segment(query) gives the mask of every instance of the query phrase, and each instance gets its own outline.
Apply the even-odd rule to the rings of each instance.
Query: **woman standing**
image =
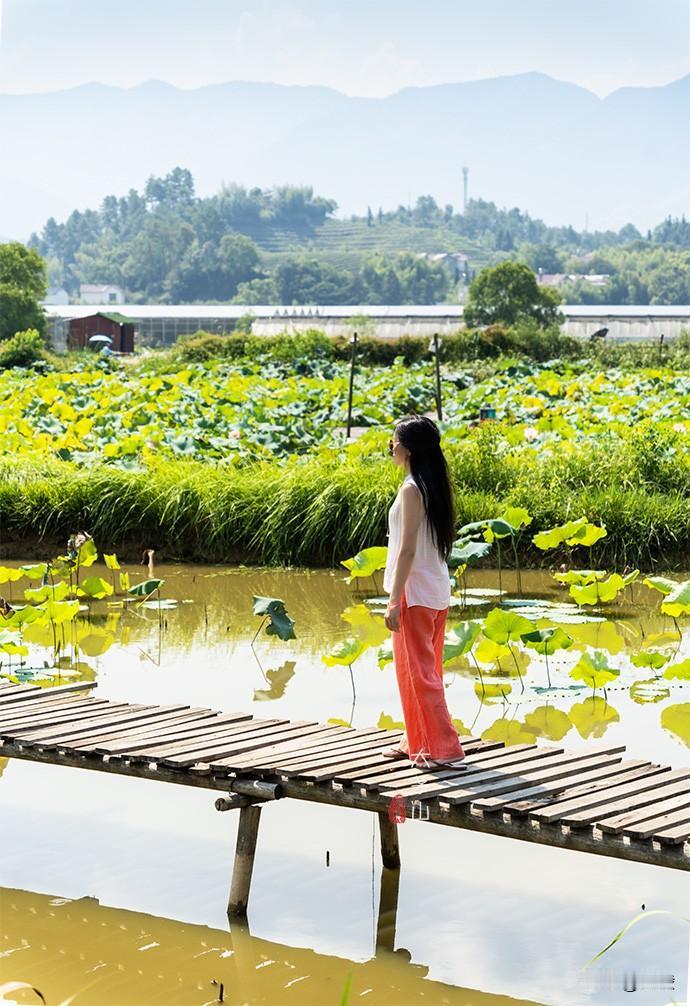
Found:
[[[456,765],[466,757],[447,707],[443,679],[442,661],[445,627],[450,601],[450,580],[447,562],[454,538],[455,518],[448,468],[440,443],[440,433],[435,423],[427,417],[416,415],[399,420],[388,447],[396,465],[403,467],[407,474],[389,511],[389,543],[383,585],[390,596],[384,623],[391,630],[396,673],[406,730],[399,746],[383,752],[386,758],[408,758],[421,767]]]

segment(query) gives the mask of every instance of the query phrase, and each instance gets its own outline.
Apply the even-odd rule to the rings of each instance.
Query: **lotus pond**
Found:
[[[41,989],[49,1003],[100,1006],[213,1003],[223,982],[225,1003],[338,1003],[350,974],[349,1003],[550,1004],[624,1002],[623,981],[637,971],[637,1001],[652,1005],[686,998],[688,879],[683,873],[406,821],[400,830],[402,864],[396,914],[379,913],[391,896],[383,887],[373,815],[285,800],[264,809],[246,928],[228,924],[224,914],[237,824],[234,815],[215,813],[212,793],[13,760],[1,764],[3,855],[0,859],[0,981],[23,980]],[[249,710],[258,715],[394,727],[402,718],[381,612],[380,572],[353,578],[344,571],[157,564],[154,571],[101,556],[89,539],[72,541],[81,569],[67,562],[48,584],[40,562],[8,564],[1,589],[14,612],[40,612],[17,619],[6,609],[0,674],[45,685],[81,679],[96,681],[100,698]],[[628,757],[690,766],[690,638],[682,573],[665,578],[570,570],[556,576],[534,571],[487,570],[459,566],[448,626],[445,683],[450,711],[460,731],[515,743],[626,744]],[[581,970],[643,907],[670,912],[643,919],[589,968]],[[674,975],[673,987],[644,989],[643,975]],[[36,1002],[22,991],[16,1001]]]
[[[102,462],[131,469],[159,457],[190,457],[223,464],[309,452],[320,446],[343,447],[349,373],[347,364],[317,358],[288,363],[250,360],[193,364],[156,373],[141,372],[134,365],[83,365],[71,372],[34,373],[15,369],[0,373],[0,431],[5,455],[58,458],[88,465]],[[493,365],[495,372],[478,380],[472,372],[444,364],[441,375],[445,423],[452,438],[463,438],[482,405],[490,401],[499,421],[507,420],[510,444],[538,454],[583,437],[595,440],[604,432],[621,436],[645,419],[652,419],[660,429],[676,432],[678,453],[690,443],[690,374],[668,368],[606,369],[593,373],[591,360],[539,363],[506,359]],[[387,426],[410,409],[422,412],[435,407],[433,367],[428,363],[404,364],[401,356],[391,367],[358,367],[354,378],[353,424],[365,427]]]

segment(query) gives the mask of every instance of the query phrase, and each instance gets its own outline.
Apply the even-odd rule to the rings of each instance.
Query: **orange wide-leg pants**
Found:
[[[444,637],[448,608],[440,610],[418,605],[408,607],[404,591],[401,598],[400,629],[391,633],[396,673],[407,735],[400,740],[400,746],[412,760],[463,758],[464,752],[457,731],[452,722],[445,698],[442,663]]]

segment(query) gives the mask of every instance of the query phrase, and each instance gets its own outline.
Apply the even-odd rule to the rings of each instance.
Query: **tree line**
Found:
[[[618,231],[578,232],[572,226],[552,227],[516,208],[506,210],[482,199],[472,199],[462,214],[451,205],[440,206],[431,195],[420,196],[413,206],[352,216],[349,221],[360,229],[379,228],[386,234],[385,251],[350,254],[346,268],[318,243],[318,235],[338,208],[335,200],[317,196],[310,186],[279,186],[269,190],[225,184],[216,195],[198,198],[190,171],[177,167],[164,177],[150,177],[141,193],[132,188],[125,197],[107,196],[98,210],[75,211],[62,223],[49,219],[40,234],[33,234],[28,244],[47,260],[50,286],[64,286],[74,298],[81,283],[103,282],[120,285],[132,302],[233,302],[251,304],[376,304],[437,303],[458,298],[454,277],[440,265],[412,252],[407,228],[429,235],[429,248],[462,250],[469,241],[485,250],[486,261],[518,260],[543,273],[606,273],[611,280],[600,288],[585,280],[566,283],[560,292],[569,303],[690,303],[690,222],[668,218],[644,235],[630,223]],[[288,236],[290,251],[277,256],[261,253],[274,235]]]

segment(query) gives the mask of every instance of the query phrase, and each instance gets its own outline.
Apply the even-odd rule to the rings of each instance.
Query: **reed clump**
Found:
[[[386,516],[400,476],[381,453],[361,444],[358,450],[337,452],[323,450],[279,463],[264,461],[238,465],[209,465],[195,460],[159,460],[136,472],[103,465],[87,469],[65,462],[5,461],[0,464],[0,526],[4,553],[23,554],[26,541],[60,543],[77,528],[88,529],[106,551],[133,552],[145,546],[155,548],[158,556],[189,561],[330,566],[370,545],[386,543]],[[622,567],[626,564],[644,568],[690,568],[690,466],[687,457],[661,468],[659,485],[650,478],[650,461],[641,446],[637,454],[622,443],[594,458],[587,445],[563,455],[541,457],[510,449],[489,453],[494,430],[446,446],[455,491],[458,525],[499,515],[508,504],[527,507],[534,523],[519,538],[518,553],[524,565],[548,565],[570,556],[538,551],[531,543],[533,533],[584,515],[607,528],[607,534],[587,555],[588,564]]]

